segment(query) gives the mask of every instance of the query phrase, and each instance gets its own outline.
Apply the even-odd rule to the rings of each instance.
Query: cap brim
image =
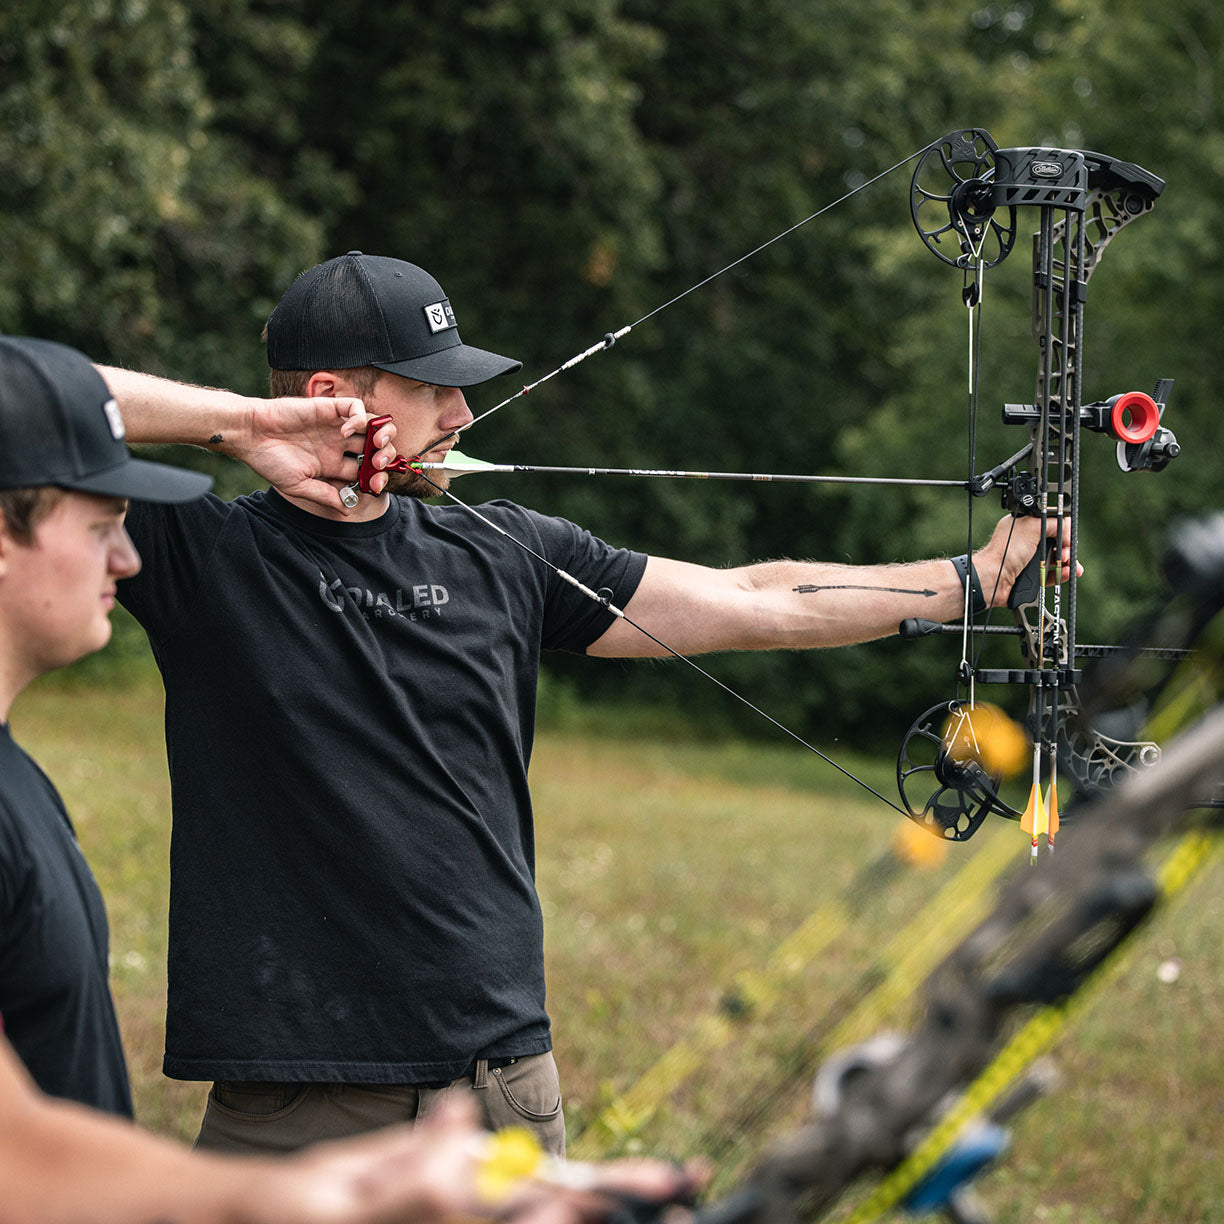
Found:
[[[63,487],[98,495],[164,503],[180,503],[193,500],[201,496],[211,488],[214,479],[206,474],[178,467],[128,457],[125,462],[102,472],[64,482]]]
[[[397,362],[373,362],[376,367],[398,375],[439,386],[462,387],[477,385],[498,376],[520,370],[522,362],[465,344],[461,344],[438,352]]]

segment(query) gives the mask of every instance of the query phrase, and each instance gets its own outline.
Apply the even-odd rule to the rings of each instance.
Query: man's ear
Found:
[[[317,371],[310,376],[304,388],[304,395],[309,398],[322,397],[331,398],[349,393],[340,389],[341,381],[335,373],[330,371]]]

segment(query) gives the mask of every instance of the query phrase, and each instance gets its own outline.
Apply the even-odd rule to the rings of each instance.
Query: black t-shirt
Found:
[[[585,650],[613,618],[495,530],[463,510],[392,497],[384,515],[370,523],[331,522],[297,509],[272,492],[225,502],[211,496],[183,506],[134,505],[127,521],[145,567],[119,595],[148,631],[167,689],[166,729],[174,808],[166,1074],[184,1079],[270,1079],[353,1082],[422,1082],[460,1074],[473,1057],[526,1055],[550,1049],[528,773],[541,649]],[[615,604],[628,601],[646,565],[642,555],[612,549],[575,526],[507,503],[488,503],[479,512],[594,589],[610,588]]]
[[[7,724],[0,723],[0,1022],[9,1041],[42,1091],[128,1117],[133,1111],[122,1045],[108,984],[108,926],[102,899],[60,798],[48,778],[11,737]]]

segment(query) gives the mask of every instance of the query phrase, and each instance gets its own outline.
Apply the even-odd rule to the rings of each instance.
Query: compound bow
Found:
[[[897,764],[898,785],[908,816],[947,839],[965,841],[991,812],[1023,822],[1036,847],[1039,832],[1057,832],[1056,776],[1064,770],[1082,795],[1098,792],[1120,776],[1155,763],[1161,753],[1155,742],[1116,740],[1081,717],[1079,656],[1107,654],[1112,647],[1076,647],[1080,436],[1084,428],[1116,438],[1118,466],[1125,472],[1162,470],[1180,451],[1175,436],[1160,423],[1172,383],[1162,378],[1151,396],[1134,391],[1086,404],[1081,400],[1082,337],[1087,284],[1107,246],[1122,228],[1151,210],[1164,184],[1143,168],[1093,152],[1043,147],[999,149],[986,131],[971,129],[951,133],[921,156],[911,183],[911,215],[922,241],[938,258],[966,273],[965,302],[972,310],[980,303],[983,272],[1004,261],[1015,243],[1018,209],[1037,208],[1040,223],[1033,240],[1033,333],[1040,355],[1034,404],[1005,404],[1003,422],[1029,426],[1029,444],[997,468],[969,479],[970,498],[1001,487],[1004,507],[1016,515],[1034,515],[1070,530],[1070,579],[1050,592],[1045,585],[1045,557],[1038,554],[1016,583],[1010,599],[1026,665],[1023,669],[983,669],[968,660],[975,629],[968,580],[965,619],[960,627],[915,620],[902,623],[902,637],[962,631],[965,643],[959,678],[969,696],[934,706],[917,719],[904,738]],[[974,755],[950,750],[973,707],[975,682],[1029,685],[1027,729],[1034,744],[1033,786],[1025,810],[1007,804],[999,794],[1000,779]],[[955,239],[955,253],[943,245],[945,237]]]
[[[908,1034],[881,1034],[828,1060],[817,1073],[811,1112],[801,1127],[771,1144],[737,1191],[697,1213],[696,1224],[786,1224],[821,1217],[865,1172],[888,1171],[850,1219],[860,1224],[899,1204],[917,1213],[932,1209],[961,1224],[985,1218],[962,1197],[965,1184],[1003,1149],[998,1127],[974,1128],[974,1119],[1004,1115],[1026,1101],[1026,1085],[1007,1091],[1033,1058],[1047,1051],[1084,997],[1110,980],[1100,971],[1119,967],[1118,951],[1159,903],[1185,886],[1219,848],[1219,789],[1224,779],[1224,514],[1178,526],[1163,562],[1173,592],[1152,615],[1142,632],[1202,654],[1162,677],[1159,718],[1171,737],[1156,768],[1124,769],[1092,799],[1091,813],[1047,872],[1014,871],[1003,883],[994,909],[926,980],[924,1015]],[[1093,709],[1151,694],[1153,662],[1136,640],[1121,648],[1085,688],[1086,705]],[[1154,851],[1176,833],[1181,838],[1157,870],[1150,861]]]

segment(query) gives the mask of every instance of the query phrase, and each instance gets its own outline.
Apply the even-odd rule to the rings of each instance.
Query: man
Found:
[[[442,1219],[489,1211],[473,1190],[482,1141],[462,1106],[446,1107],[419,1132],[405,1128],[287,1160],[244,1160],[194,1153],[130,1126],[131,1102],[119,1033],[108,985],[108,930],[102,900],[55,787],[11,738],[7,721],[13,700],[33,679],[102,647],[109,638],[116,583],[137,573],[141,562],[123,526],[129,497],[168,503],[196,499],[211,483],[206,476],[133,459],[125,448],[123,420],[107,387],[84,356],[56,343],[0,337],[0,1030],[0,1220],[101,1224],[159,1220],[293,1224]],[[605,1200],[558,1190],[522,1194],[520,1208],[561,1224],[599,1217]],[[605,1171],[600,1182],[665,1199],[692,1187],[685,1174],[656,1165]],[[341,431],[363,423],[342,403],[315,407],[320,421],[330,413],[334,450],[342,451]],[[317,458],[305,462],[306,481],[323,470]]]
[[[436,490],[415,474],[378,472],[374,488],[391,492],[343,508],[337,478],[325,494],[295,482],[313,435],[304,418],[300,457],[282,418],[275,447],[254,422],[270,406],[110,371],[135,440],[207,444],[243,459],[278,488],[227,504],[211,497],[184,507],[138,506],[130,522],[148,567],[119,594],[147,630],[165,680],[174,817],[166,1074],[214,1080],[199,1144],[235,1150],[279,1149],[412,1117],[456,1082],[474,1087],[487,1125],[530,1124],[550,1151],[563,1151],[564,1125],[544,995],[541,916],[533,878],[533,836],[527,780],[540,652],[546,648],[617,657],[664,655],[665,650],[533,557],[545,556],[679,652],[829,646],[887,635],[907,616],[953,619],[963,608],[962,566],[943,560],[863,569],[784,561],[723,571],[613,548],[574,525],[505,502],[482,506],[479,518],[458,506],[422,504]],[[393,418],[397,450],[438,460],[472,417],[461,389],[519,368],[519,362],[462,343],[453,309],[436,280],[414,264],[351,252],[304,273],[287,292],[266,327],[274,395],[360,396],[368,412]],[[1037,544],[1037,521],[1002,522],[976,559],[985,588],[1001,604]],[[930,589],[929,598],[864,587]]]
[[[51,343],[0,338],[0,649],[0,799],[0,1012],[8,1039],[44,1091],[130,1117],[131,1103],[120,1039],[108,989],[107,926],[101,898],[54,788],[11,739],[6,720],[15,697],[36,677],[98,649],[108,641],[117,581],[136,573],[140,562],[122,526],[129,496],[179,501],[199,497],[211,482],[201,474],[131,460],[124,445],[121,415],[103,382],[83,357]]]

